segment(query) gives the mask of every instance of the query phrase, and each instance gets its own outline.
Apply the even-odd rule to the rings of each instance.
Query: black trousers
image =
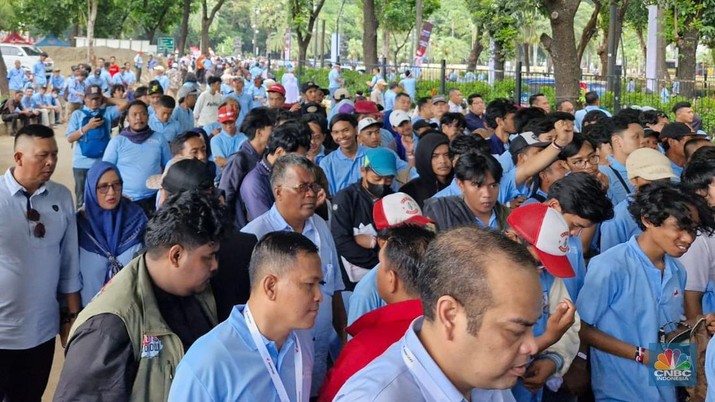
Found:
[[[152,217],[151,216],[156,212],[156,196],[152,196],[147,198],[140,200],[133,201],[135,205],[141,207],[148,219]]]
[[[52,339],[33,348],[22,350],[10,350],[0,349],[0,402],[40,402],[47,385],[52,365],[55,348],[55,338]]]
[[[27,116],[20,113],[11,113],[2,115],[2,120],[5,122],[11,122],[12,126],[12,133],[13,137],[17,132],[18,128],[17,126],[19,121],[21,122],[23,127],[28,125],[30,122],[30,118]]]
[[[84,201],[84,195],[85,185],[87,173],[89,169],[77,168],[73,168],[73,173],[75,185],[74,187],[76,206],[77,210],[83,205]],[[79,146],[79,144],[75,142],[74,146]]]

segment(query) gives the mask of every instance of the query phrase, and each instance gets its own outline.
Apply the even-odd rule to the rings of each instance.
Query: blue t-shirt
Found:
[[[517,187],[516,182],[516,178],[517,168],[516,168],[504,173],[500,182],[498,200],[501,204],[505,205],[513,199],[519,196],[528,197],[531,195],[531,189],[524,183]]]
[[[171,142],[176,136],[182,132],[181,126],[179,121],[170,117],[168,122],[164,123],[159,120],[156,114],[152,114],[149,118],[148,124],[151,129],[162,134],[167,142]]]
[[[239,132],[232,136],[222,130],[219,134],[211,138],[210,144],[213,157],[218,157],[227,158],[234,153],[237,152],[240,146],[247,138],[243,133]]]
[[[577,236],[569,236],[568,240],[569,250],[567,254],[567,257],[574,271],[575,276],[571,278],[562,278],[564,284],[570,295],[572,300],[576,300],[583,286],[587,271],[586,265],[583,255],[583,250],[581,238]]]
[[[249,330],[243,313],[245,309],[244,305],[234,306],[228,319],[197,340],[182,359],[176,370],[176,374],[169,393],[168,401],[232,401],[243,402],[266,401],[280,401],[279,396]],[[275,342],[270,340],[261,334],[263,342],[291,401],[295,401],[296,396],[295,353],[296,342],[299,346],[302,359],[302,395],[310,396],[311,378],[311,371],[314,364],[314,354],[311,330],[293,330],[279,351]]]
[[[379,263],[365,274],[356,285],[349,299],[347,323],[348,326],[352,325],[354,322],[365,314],[378,308],[386,305],[385,301],[381,299],[377,287],[377,271],[379,268]]]
[[[42,61],[38,61],[33,65],[32,70],[37,86],[41,86],[46,85],[47,81],[46,74],[46,69],[44,64]]]
[[[360,180],[360,168],[364,163],[364,159],[366,155],[367,148],[359,144],[355,159],[350,159],[339,149],[332,152],[323,158],[320,162],[320,166],[326,174],[329,186],[330,194],[334,195],[339,191]]]
[[[192,109],[185,109],[178,105],[177,105],[174,110],[172,114],[171,119],[177,121],[179,125],[180,132],[188,131],[194,128],[194,115]]]
[[[630,194],[634,193],[635,189],[628,179],[626,167],[618,161],[612,156],[608,156],[607,158],[611,165],[599,165],[599,170],[609,178],[609,190],[611,190],[612,201],[615,206],[622,201]]]
[[[400,83],[403,87],[405,91],[410,97],[413,102],[415,101],[416,97],[416,83],[417,85],[416,79],[412,77],[408,77],[400,81]]]
[[[172,157],[168,144],[161,133],[154,133],[141,144],[135,144],[123,135],[118,135],[110,141],[104,154],[103,161],[115,164],[120,171],[124,184],[122,193],[134,201],[142,200],[154,196],[157,191],[146,188],[146,181],[150,176],[162,173],[163,169],[168,163]]]
[[[339,71],[335,69],[331,69],[328,75],[329,83],[329,88],[331,91],[334,89],[340,88],[341,85],[339,81],[340,77],[340,73]]]
[[[83,155],[79,143],[84,138],[81,138],[75,142],[73,149],[73,168],[84,169],[90,169],[94,163],[102,158],[90,158]],[[71,115],[67,126],[66,137],[67,137],[79,130],[86,115],[81,110],[76,110]],[[120,114],[116,106],[107,106],[104,111],[104,123],[106,127],[106,132],[111,134],[111,127],[112,121],[119,118]],[[83,106],[82,110],[91,111],[87,106]]]
[[[653,264],[640,247],[635,236],[627,242],[614,247],[591,259],[583,286],[584,290],[578,297],[576,305],[582,321],[619,340],[642,347],[648,347],[658,341],[658,333],[661,328],[667,333],[675,329],[672,323],[676,323],[684,319],[684,306],[683,293],[685,288],[686,272],[675,258],[665,255],[664,260],[665,267],[662,272]],[[643,401],[676,401],[675,388],[664,386],[657,387],[650,385],[651,368],[634,360],[622,358],[591,347],[591,379],[596,400]]]
[[[633,196],[629,196],[614,207],[614,216],[612,219],[602,222],[600,229],[600,250],[603,252],[619,244],[627,242],[633,235],[638,235],[642,232],[628,210],[628,207],[633,200]]]
[[[23,90],[24,80],[24,76],[25,76],[23,68],[18,69],[14,68],[10,68],[7,75],[10,90],[19,91]]]

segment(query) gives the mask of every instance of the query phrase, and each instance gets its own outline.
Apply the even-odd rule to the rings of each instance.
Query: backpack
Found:
[[[78,141],[82,155],[89,158],[101,158],[107,146],[110,139],[110,134],[105,121],[101,126],[87,131]],[[79,109],[84,115],[81,124],[83,126],[87,125],[92,118],[97,117],[102,117],[106,109],[100,109],[96,114],[84,109]]]

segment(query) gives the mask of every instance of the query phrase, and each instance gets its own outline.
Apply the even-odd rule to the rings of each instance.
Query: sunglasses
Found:
[[[38,211],[31,207],[30,198],[30,194],[25,192],[24,193],[27,199],[27,207],[26,216],[29,221],[35,222],[35,226],[33,230],[33,235],[37,238],[44,238],[46,232],[44,224],[40,222],[40,214]]]
[[[116,182],[114,183],[105,183],[101,184],[96,187],[98,193],[103,194],[101,195],[107,194],[110,188],[116,193],[121,191],[123,186],[123,182]]]

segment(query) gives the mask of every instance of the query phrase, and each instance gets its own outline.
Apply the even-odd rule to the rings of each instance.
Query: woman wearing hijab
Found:
[[[77,213],[80,253],[80,269],[83,285],[81,292],[82,305],[86,306],[102,287],[106,283],[128,263],[143,246],[142,238],[147,221],[146,216],[141,208],[122,196],[122,179],[116,166],[107,162],[99,161],[89,169],[85,183],[84,206]]]
[[[415,166],[419,176],[400,187],[400,191],[409,194],[418,204],[422,209],[424,201],[446,187],[451,183],[453,174],[453,168],[449,146],[449,139],[444,133],[431,131],[424,135],[420,140],[415,152]]]

